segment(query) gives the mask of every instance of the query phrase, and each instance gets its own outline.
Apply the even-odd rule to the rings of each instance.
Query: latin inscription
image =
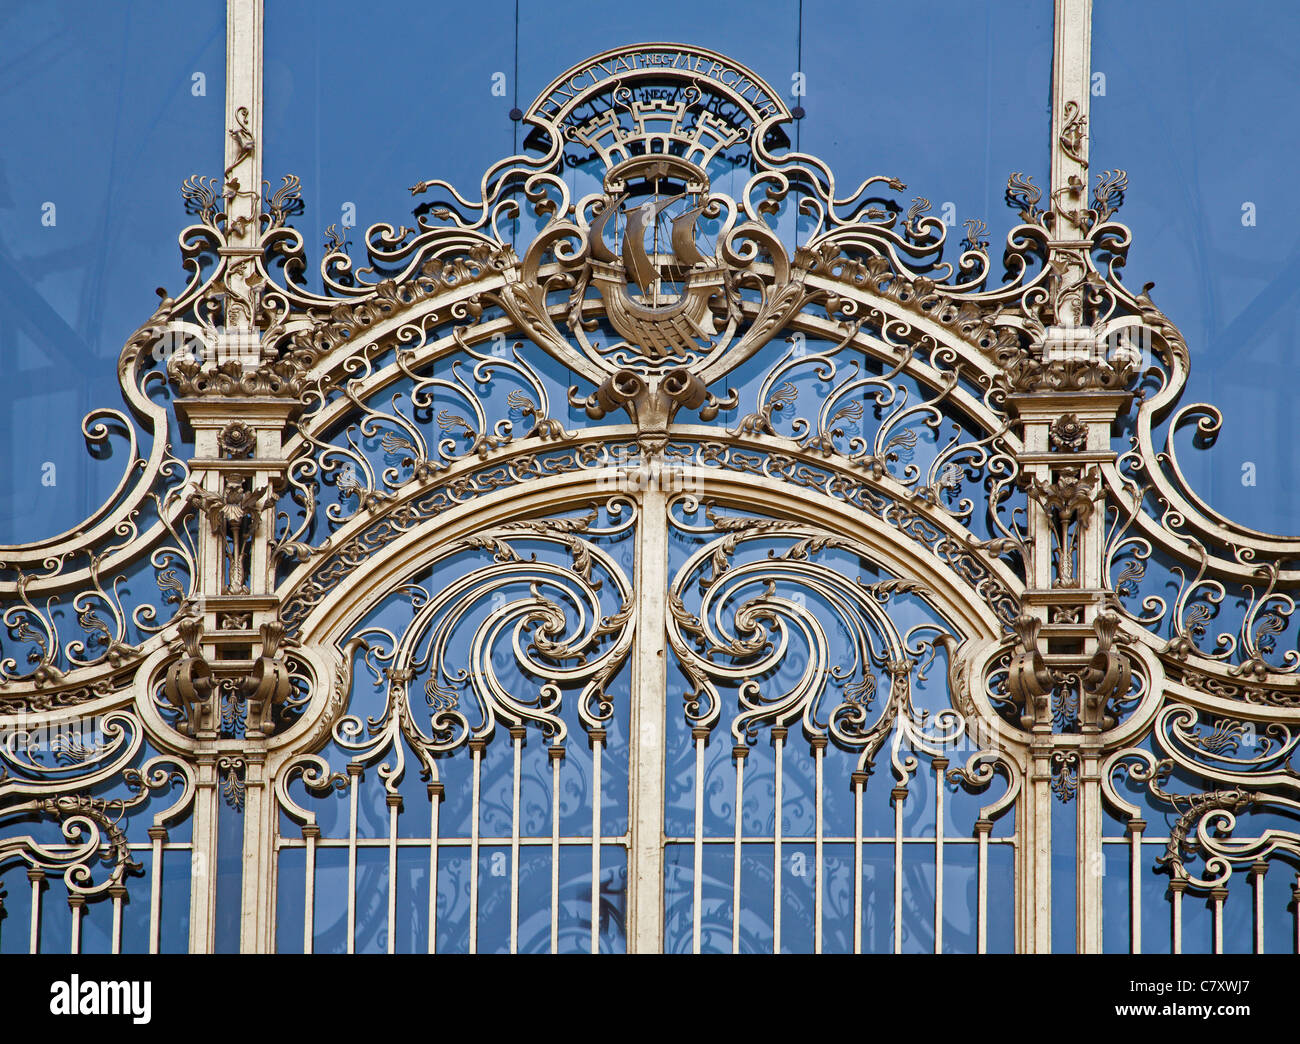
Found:
[[[780,112],[780,108],[762,84],[725,62],[692,53],[673,51],[637,51],[613,56],[586,66],[557,87],[539,105],[540,115],[552,118],[583,93],[607,81],[647,70],[663,70],[714,80],[732,94],[745,100],[755,111],[760,120]]]

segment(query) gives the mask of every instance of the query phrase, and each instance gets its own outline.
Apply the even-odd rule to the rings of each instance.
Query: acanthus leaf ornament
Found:
[[[1092,516],[1095,504],[1100,495],[1098,487],[1100,477],[1095,471],[1086,473],[1076,468],[1063,468],[1054,481],[1046,483],[1037,478],[1029,478],[1026,483],[1027,494],[1040,504],[1050,517],[1054,527],[1053,540],[1057,553],[1057,585],[1064,587],[1079,586],[1079,544],[1082,531]]]
[[[1087,122],[1088,118],[1077,101],[1070,100],[1065,103],[1064,116],[1064,128],[1060,135],[1060,144],[1065,153],[1086,169],[1088,165],[1086,158],[1081,153],[1087,134]]]
[[[243,480],[227,478],[220,495],[197,486],[190,494],[190,503],[201,509],[206,516],[212,532],[221,538],[223,552],[222,574],[225,580],[222,593],[237,594],[248,594],[247,575],[249,546],[260,527],[260,512],[270,501],[273,492],[267,485],[251,490]]]

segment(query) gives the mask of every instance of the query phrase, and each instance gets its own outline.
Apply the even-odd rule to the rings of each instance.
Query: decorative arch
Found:
[[[1048,193],[1012,173],[1006,198],[1022,221],[1006,237],[1000,280],[978,222],[953,254],[945,225],[895,177],[870,176],[844,194],[826,163],[790,149],[791,112],[750,69],[704,48],[655,43],[612,49],[561,74],[523,114],[525,151],[490,166],[473,198],[434,178],[414,185],[415,227],[372,226],[360,266],[334,234],[311,282],[295,176],[273,191],[256,177],[256,133],[241,123],[223,178],[190,178],[183,194],[197,221],[179,237],[189,279],[129,338],[118,363],[126,406],[87,417],[88,440],[127,430],[130,465],[108,503],[74,532],[0,551],[0,721],[1,865],[27,874],[32,950],[61,888],[74,947],[105,910],[112,948],[135,917],[153,950],[176,945],[163,923],[181,909],[189,949],[221,949],[218,861],[240,851],[240,948],[753,949],[793,948],[1050,950],[1054,914],[1072,912],[1081,950],[1102,948],[1102,873],[1125,855],[1131,947],[1158,905],[1175,951],[1200,922],[1187,897],[1204,897],[1214,944],[1245,901],[1257,943],[1300,859],[1293,754],[1300,703],[1293,633],[1298,541],[1251,532],[1212,511],[1180,474],[1173,438],[1190,423],[1207,442],[1220,422],[1212,406],[1179,406],[1190,356],[1173,322],[1119,279],[1131,235],[1114,217],[1127,186],[1123,171],[1063,180]],[[1053,834],[1054,805],[1070,807],[1073,831]],[[1051,858],[1067,839],[1077,858],[1067,874]]]

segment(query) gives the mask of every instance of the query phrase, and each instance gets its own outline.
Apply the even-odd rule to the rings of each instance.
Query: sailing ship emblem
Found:
[[[592,281],[604,300],[607,318],[616,331],[652,361],[689,359],[702,349],[711,347],[719,328],[718,318],[729,314],[725,267],[715,257],[700,252],[696,236],[696,223],[710,206],[704,192],[695,193],[695,201],[671,219],[664,243],[660,244],[661,217],[667,209],[687,199],[687,191],[628,206],[628,191],[615,196],[609,196],[587,230]],[[605,240],[605,229],[616,216],[625,219],[618,255]],[[652,170],[656,185],[664,169]],[[647,238],[651,239],[653,253],[647,249]]]

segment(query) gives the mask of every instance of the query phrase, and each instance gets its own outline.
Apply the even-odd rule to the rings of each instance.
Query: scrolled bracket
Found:
[[[1007,674],[1007,690],[1021,713],[1020,722],[1027,731],[1044,724],[1051,728],[1051,697],[1055,688],[1055,680],[1038,648],[1039,634],[1043,623],[1034,616],[1022,615],[1013,622],[1016,643]]]
[[[181,620],[176,651],[183,653],[166,671],[161,694],[168,705],[180,712],[179,731],[192,738],[213,739],[236,719],[242,721],[244,739],[257,741],[276,731],[276,712],[286,706],[294,689],[284,651],[294,643],[284,635],[284,626],[276,620],[259,626],[260,651],[250,659],[222,659],[211,655],[204,647],[204,620],[191,615]],[[219,709],[218,701],[224,696],[230,703]]]

